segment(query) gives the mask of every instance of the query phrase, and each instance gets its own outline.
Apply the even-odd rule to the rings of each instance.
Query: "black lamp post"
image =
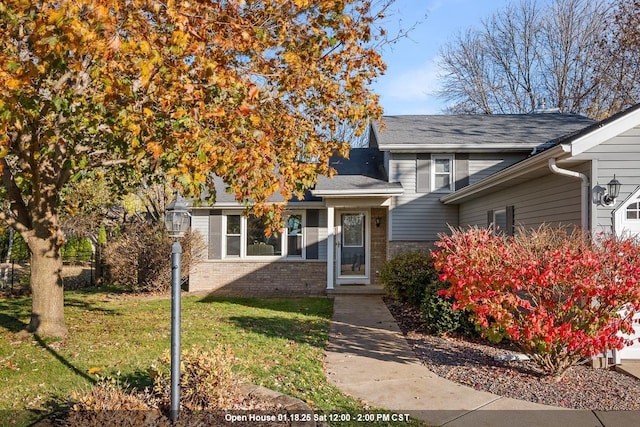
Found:
[[[622,184],[616,179],[614,174],[613,178],[607,185],[607,193],[603,197],[603,201],[605,205],[609,206],[615,203],[615,199],[619,196],[620,190]]]
[[[176,239],[172,245],[172,253],[171,257],[172,267],[172,288],[171,311],[171,388],[170,395],[171,399],[170,414],[171,421],[177,421],[179,414],[179,401],[180,391],[179,387],[180,379],[180,314],[181,310],[180,306],[181,278],[181,263],[182,247],[178,239],[184,236],[189,229],[190,225],[190,214],[185,199],[178,193],[175,200],[167,206],[165,216],[165,225],[170,237]]]

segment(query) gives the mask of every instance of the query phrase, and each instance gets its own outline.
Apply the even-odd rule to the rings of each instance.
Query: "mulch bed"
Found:
[[[424,331],[420,312],[415,308],[386,299],[387,305],[417,356],[428,369],[442,377],[460,384],[502,396],[555,406],[577,409],[602,410],[640,410],[640,380],[618,372],[612,368],[604,369],[596,369],[586,365],[573,366],[558,380],[544,376],[533,361],[495,361],[494,356],[518,353],[517,349],[507,344],[501,345],[491,344],[482,339],[472,340],[454,336],[444,337],[433,336]]]

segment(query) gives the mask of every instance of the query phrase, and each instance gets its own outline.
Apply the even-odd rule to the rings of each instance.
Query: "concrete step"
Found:
[[[332,295],[384,295],[385,292],[381,286],[367,285],[359,285],[338,285],[333,289],[327,291],[327,295],[331,296]]]

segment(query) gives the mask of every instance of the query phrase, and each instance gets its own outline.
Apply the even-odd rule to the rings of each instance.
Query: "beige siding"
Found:
[[[623,184],[615,206],[596,206],[597,213],[594,232],[612,232],[612,213],[616,206],[630,195],[640,184],[640,125],[620,135],[602,143],[581,155],[581,157],[597,159],[597,176],[593,181],[592,186],[599,185],[604,187],[614,176]]]
[[[571,225],[579,226],[581,221],[581,180],[570,178],[549,173],[548,175],[505,189],[475,199],[460,205],[460,225],[465,226],[472,225],[487,226],[487,211],[492,210],[498,210],[510,206],[515,206],[515,224],[527,227],[536,227],[544,223]],[[590,172],[590,163],[585,163],[570,169],[589,174]]]

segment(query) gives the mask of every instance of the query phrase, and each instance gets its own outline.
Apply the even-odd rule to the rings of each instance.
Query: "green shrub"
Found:
[[[11,260],[20,261],[24,261],[30,259],[30,251],[26,243],[22,237],[19,233],[15,232],[14,237],[12,248],[11,256]],[[0,234],[0,258],[3,263],[6,259],[9,244],[9,231],[6,231]]]
[[[438,291],[449,286],[446,282],[434,281],[426,287],[424,298],[420,308],[422,316],[424,320],[424,326],[428,333],[439,335],[444,335],[454,333],[470,336],[476,335],[474,325],[469,319],[469,313],[465,310],[452,310],[452,299],[438,295]]]
[[[74,236],[70,236],[61,249],[61,255],[64,261],[90,261],[92,256],[93,248],[89,239],[87,238],[79,238]]]
[[[401,253],[385,263],[380,271],[380,275],[385,291],[392,297],[401,302],[406,302],[418,307],[422,304],[424,297],[427,285],[437,280],[437,274],[433,266],[431,258],[429,254],[423,251],[411,251]]]

